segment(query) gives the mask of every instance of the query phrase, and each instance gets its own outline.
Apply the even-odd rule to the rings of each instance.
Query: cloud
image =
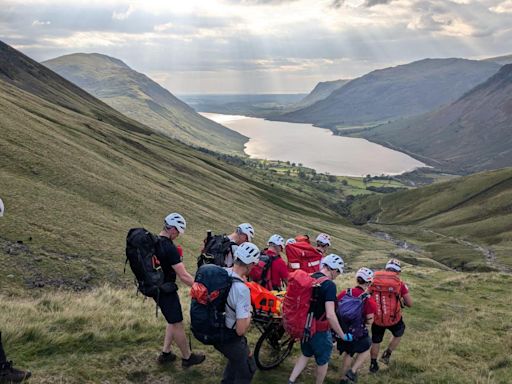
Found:
[[[52,23],[49,21],[45,21],[35,20],[32,22],[32,26],[40,26],[49,25]]]
[[[368,7],[372,7],[378,5],[382,5],[391,3],[394,0],[366,0],[364,4],[364,6]]]
[[[333,8],[337,9],[341,8],[344,4],[345,2],[345,0],[333,0],[330,6]]]
[[[491,7],[490,9],[491,11],[499,14],[506,13],[512,13],[512,0],[508,0],[501,2],[495,6]]]
[[[135,9],[131,3],[125,11],[114,11],[112,15],[112,19],[115,20],[126,20],[134,11]]]

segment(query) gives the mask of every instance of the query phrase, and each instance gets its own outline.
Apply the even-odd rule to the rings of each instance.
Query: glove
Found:
[[[350,333],[345,333],[342,339],[344,341],[350,342],[353,341],[353,335]]]

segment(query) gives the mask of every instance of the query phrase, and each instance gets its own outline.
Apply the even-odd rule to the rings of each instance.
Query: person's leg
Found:
[[[215,345],[215,348],[223,354],[228,360],[228,364],[227,364],[223,375],[222,384],[247,384],[251,383],[254,374],[256,370],[256,365],[248,347],[246,337],[236,338],[235,341],[227,344]]]
[[[1,336],[1,331],[0,334],[0,364],[5,363],[7,360],[3,346]]]
[[[378,356],[380,348],[380,343],[372,343],[370,354],[372,360],[378,358]]]
[[[304,369],[309,361],[309,357],[307,357],[302,354],[297,360],[290,376],[289,379],[290,382],[295,382],[295,381]]]
[[[187,359],[190,358],[191,353],[188,342],[185,332],[183,322],[178,322],[180,323],[168,324],[169,333],[169,337],[172,342],[173,339],[180,350],[183,359]],[[167,331],[166,334],[167,337]]]
[[[173,339],[173,334],[172,330],[173,330],[172,324],[167,324],[165,333],[164,342],[162,350],[162,352],[166,353],[170,353]]]
[[[401,318],[398,323],[389,328],[392,334],[392,338],[391,339],[388,347],[383,353],[381,359],[385,364],[389,364],[390,358],[392,353],[398,346],[405,331],[405,324]]]
[[[320,366],[317,366],[316,373],[316,384],[321,384],[323,383],[327,373],[328,369],[328,363],[325,364]]]
[[[350,369],[352,362],[353,359],[352,358],[348,353],[344,352],[342,355],[342,364],[341,379],[344,379],[346,372]]]
[[[401,337],[397,337],[393,336],[388,347],[388,351],[389,349],[392,353],[397,348],[400,343],[401,339]]]
[[[367,351],[358,354],[351,369],[355,373],[359,372],[358,371],[364,363],[370,356],[370,350],[368,349]]]

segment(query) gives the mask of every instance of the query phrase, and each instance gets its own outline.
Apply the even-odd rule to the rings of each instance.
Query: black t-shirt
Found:
[[[316,290],[318,295],[315,303],[314,314],[315,319],[319,320],[324,318],[325,313],[325,303],[331,301],[336,303],[336,286],[333,281],[329,280],[325,280]],[[317,279],[325,276],[322,272],[317,272],[313,274],[312,273],[312,277]]]
[[[165,282],[176,282],[176,274],[172,266],[182,262],[180,256],[176,247],[173,243],[171,239],[167,238],[168,237],[159,236],[160,240],[156,248],[156,255],[164,272]]]

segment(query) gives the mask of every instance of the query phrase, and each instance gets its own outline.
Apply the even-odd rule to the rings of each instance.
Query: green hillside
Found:
[[[264,181],[262,171],[250,170],[224,163],[213,156],[198,151],[162,135],[122,115],[47,69],[11,48],[5,48],[0,55],[0,133],[0,194],[6,206],[6,215],[0,221],[0,264],[4,273],[0,281],[0,287],[45,285],[81,288],[100,284],[105,281],[128,282],[128,277],[121,276],[125,237],[128,228],[143,225],[156,232],[160,229],[163,217],[172,210],[184,213],[189,225],[187,232],[180,242],[185,246],[187,263],[193,266],[207,229],[223,232],[231,231],[238,223],[249,221],[256,227],[258,245],[262,246],[271,233],[278,232],[287,237],[300,233],[330,232],[334,237],[334,250],[352,257],[377,250],[385,252],[392,248],[383,241],[367,247],[368,235],[349,226],[344,219],[334,214],[324,202],[329,196],[306,186],[297,191],[293,185],[287,186]],[[30,71],[44,75],[44,82],[35,83]],[[19,240],[25,244],[12,244]],[[15,254],[17,263],[11,262]]]
[[[379,196],[372,196],[358,200],[351,206],[352,220],[361,223],[366,222],[375,230],[382,230],[398,238],[406,239],[417,244],[431,254],[434,259],[457,268],[470,269],[487,267],[508,270],[512,267],[512,167],[499,170],[472,175],[414,190]]]
[[[433,112],[416,117],[386,124],[357,133],[357,135],[385,145],[400,148],[419,157],[428,164],[454,172],[469,173],[512,166],[512,64],[502,66],[499,72],[467,93],[455,102]]]
[[[63,56],[42,63],[46,66],[122,113],[166,135],[192,145],[199,146],[225,153],[243,153],[243,145],[247,139],[242,135],[197,114],[194,110],[144,74],[135,71],[120,60],[102,54],[87,54],[80,53]]]
[[[278,120],[309,123],[330,128],[336,133],[336,127],[349,126],[393,120],[405,116],[412,116],[432,110],[457,99],[472,88],[488,79],[499,70],[500,64],[489,62],[450,58],[452,59],[426,59],[398,66],[373,71],[361,77],[352,80],[340,88],[331,93],[328,97],[308,107],[275,118]]]

